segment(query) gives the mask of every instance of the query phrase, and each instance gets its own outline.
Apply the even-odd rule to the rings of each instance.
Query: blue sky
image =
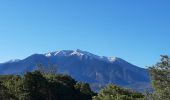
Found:
[[[1,0],[0,3],[0,63],[8,60],[17,58],[22,59],[32,54],[37,53],[45,53],[51,51],[61,50],[66,49],[80,49],[91,52],[98,55],[105,56],[115,56],[120,57],[136,65],[143,67],[147,66],[152,65],[158,61],[161,54],[166,54],[170,55],[170,0]]]

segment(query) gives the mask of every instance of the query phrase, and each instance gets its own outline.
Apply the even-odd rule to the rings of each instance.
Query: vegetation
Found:
[[[168,57],[169,56],[163,55],[161,59],[161,62],[159,62],[155,65],[149,68],[151,78],[152,82],[152,87],[153,85],[154,91],[152,95],[151,93],[150,99],[155,100],[170,100],[170,58]]]
[[[42,73],[38,71],[33,71],[35,72],[28,72],[23,76],[11,75],[13,76],[1,76],[2,81],[0,85],[0,90],[1,88],[0,95],[0,100],[92,100],[92,96],[94,100],[115,100],[115,99],[112,98],[117,98],[116,100],[120,98],[124,100],[127,98],[127,100],[132,100],[132,98],[142,98],[143,96],[144,95],[140,94],[133,92],[129,91],[131,90],[126,90],[117,86],[111,85],[108,86],[104,89],[96,96],[96,93],[93,92],[90,87],[89,84],[75,81],[74,79],[67,75],[57,74],[42,74]],[[104,99],[102,98],[107,98],[110,96],[112,97],[109,99]]]
[[[0,95],[0,100],[91,100],[94,95],[89,86],[87,83],[81,83],[77,82],[69,76],[65,75],[55,74],[43,74],[38,71],[33,71],[35,72],[29,72],[27,73],[23,76],[17,76],[13,75],[12,77],[7,76],[5,77],[9,79],[8,80],[3,77],[3,81],[0,85],[0,90],[1,88]]]
[[[170,58],[167,56],[162,56],[161,62],[159,62],[155,65],[149,68],[150,76],[151,76],[152,84],[154,91],[150,93],[145,93],[148,95],[143,95],[143,94],[111,84],[110,84],[97,93],[94,93],[91,89],[88,83],[84,83],[75,81],[73,78],[67,75],[59,74],[57,74],[57,67],[53,65],[53,66],[49,65],[47,69],[43,67],[45,66],[39,65],[37,71],[32,72],[28,72],[23,75],[1,75],[0,78],[0,100],[169,100],[170,98]]]
[[[144,95],[143,95],[140,93],[131,91],[131,90],[121,88],[121,87],[115,85],[109,84],[109,85],[100,91],[98,95],[93,97],[93,100],[144,100]]]

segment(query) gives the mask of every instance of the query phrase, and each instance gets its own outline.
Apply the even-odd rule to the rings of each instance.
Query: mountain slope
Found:
[[[77,80],[90,83],[93,88],[96,89],[109,83],[113,83],[119,85],[132,88],[138,90],[143,89],[148,86],[149,82],[149,77],[148,73],[146,69],[140,68],[127,62],[120,58],[114,57],[103,57],[92,54],[91,53],[79,50],[74,51],[72,50],[61,50],[63,51],[52,52],[44,54],[35,54],[30,56],[25,59],[21,60],[15,60],[1,64],[0,65],[0,74],[16,74],[34,70],[36,69],[36,65],[39,64],[47,65],[49,63],[55,64],[59,66],[58,70],[61,73],[69,74],[70,75]]]

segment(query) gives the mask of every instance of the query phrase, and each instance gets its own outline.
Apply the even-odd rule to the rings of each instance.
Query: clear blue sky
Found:
[[[120,57],[136,65],[143,67],[155,64],[159,59],[159,55],[164,54],[170,55],[170,0],[0,0],[0,63],[8,60],[17,58],[22,59],[32,54],[37,53],[45,53],[51,51],[66,49],[80,49],[91,52],[98,55],[105,56],[115,56]]]

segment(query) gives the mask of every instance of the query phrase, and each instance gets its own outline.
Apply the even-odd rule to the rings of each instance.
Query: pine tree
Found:
[[[149,68],[151,79],[152,81],[152,85],[154,89],[154,94],[153,94],[154,96],[152,97],[155,97],[155,100],[170,100],[170,58],[168,56],[164,55],[160,56],[162,57],[160,62],[159,62],[155,65]]]

